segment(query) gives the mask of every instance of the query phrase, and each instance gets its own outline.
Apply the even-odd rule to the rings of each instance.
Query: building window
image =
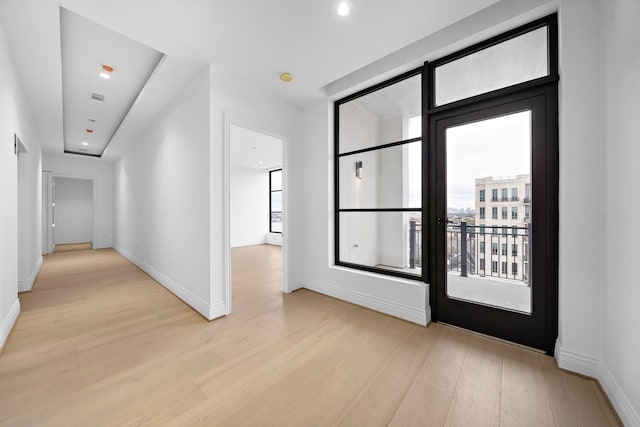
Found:
[[[512,243],[512,256],[517,256],[518,254],[518,246],[515,242],[513,245]]]
[[[508,189],[506,188],[502,188],[502,196],[501,200],[504,201],[508,201]]]
[[[525,206],[525,220],[530,220],[530,206],[526,205],[528,206]]]
[[[506,207],[502,207],[502,219],[508,219],[508,208]]]
[[[484,254],[485,252],[485,243],[483,240],[481,243],[480,241],[480,245],[479,247],[480,249],[479,248],[480,253]]]
[[[507,262],[502,262],[501,264],[501,268],[502,274],[506,275],[508,274],[507,269]]]
[[[270,193],[269,216],[269,231],[272,233],[282,233],[282,218],[282,169],[269,171],[269,189]]]
[[[518,208],[516,207],[512,207],[512,212],[511,216],[513,220],[517,220],[518,218]]]
[[[518,201],[518,189],[516,188],[512,188],[512,193],[511,200],[514,201]]]
[[[478,261],[480,261],[480,270],[485,270],[485,260],[486,259],[482,258]]]
[[[531,203],[530,186],[530,184],[528,183],[526,184],[525,185],[525,191],[524,202],[527,203]]]
[[[498,233],[498,227],[494,226],[492,228],[492,233],[493,235],[497,235]]]
[[[485,207],[480,207],[479,211],[479,215],[480,219],[485,219]]]
[[[492,273],[498,273],[498,261],[492,261]]]
[[[492,189],[492,196],[491,201],[498,201],[498,190],[496,189]]]
[[[484,235],[485,233],[485,227],[484,225],[480,225],[480,234]]]
[[[492,207],[492,219],[498,219],[498,208],[496,207]]]
[[[485,202],[485,190],[480,190],[479,193],[479,201],[481,202]]]
[[[506,243],[502,243],[501,246],[501,255],[506,256],[507,254],[507,245]]]
[[[502,234],[504,235],[508,235],[508,233],[509,227],[507,226],[503,226],[502,229]]]
[[[498,253],[498,243],[492,243],[492,255],[497,255]]]
[[[422,71],[422,67],[337,101],[334,105],[335,137],[334,157],[336,212],[335,264],[348,267],[414,279],[422,277],[422,258],[426,259],[422,244],[422,146]],[[379,108],[380,99],[386,100],[386,108]]]
[[[512,273],[513,275],[517,275],[518,273],[518,264],[514,262],[513,264],[512,262]]]

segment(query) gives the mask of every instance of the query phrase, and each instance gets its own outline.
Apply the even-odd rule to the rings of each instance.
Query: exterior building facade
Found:
[[[525,174],[509,177],[494,177],[476,178],[475,183],[475,226],[470,227],[469,234],[474,236],[477,262],[475,273],[484,276],[491,276],[528,282],[529,270],[529,226],[531,218],[531,205],[530,174]]]

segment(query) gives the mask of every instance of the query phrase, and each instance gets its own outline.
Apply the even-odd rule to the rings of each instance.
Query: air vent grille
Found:
[[[92,92],[90,96],[91,101],[93,101],[99,103],[103,103],[105,99],[105,96],[101,94],[95,93]]]

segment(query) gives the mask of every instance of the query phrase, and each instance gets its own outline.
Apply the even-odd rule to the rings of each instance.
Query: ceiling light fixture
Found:
[[[293,77],[290,73],[286,72],[285,72],[280,75],[281,82],[282,81],[286,83],[290,83],[293,79]]]
[[[90,134],[92,134],[94,131],[91,129],[86,129],[86,132]]]
[[[346,1],[345,3],[343,0],[338,7],[337,12],[340,16],[344,16],[348,15],[350,10],[349,6]]]
[[[110,75],[108,73],[104,72],[100,72],[99,76],[104,79],[110,79]]]
[[[103,64],[102,67],[103,70],[109,73],[112,73],[114,70],[114,68],[108,65]]]
[[[259,165],[263,165],[263,161],[259,161],[259,163],[258,161]]]
[[[90,144],[88,142],[84,141],[82,143],[83,146],[87,146]]]

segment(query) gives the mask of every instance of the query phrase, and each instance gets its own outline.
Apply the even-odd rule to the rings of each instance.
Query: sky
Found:
[[[482,121],[448,128],[446,132],[447,172],[447,208],[475,208],[475,179],[486,177],[502,177],[515,176],[519,174],[530,174],[531,154],[531,115],[530,110],[518,113],[512,114]]]

